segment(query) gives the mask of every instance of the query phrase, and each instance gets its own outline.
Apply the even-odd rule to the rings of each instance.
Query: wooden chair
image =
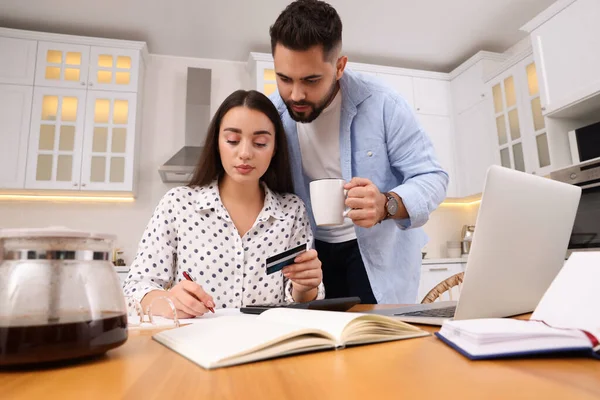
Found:
[[[435,286],[435,287],[428,292],[421,302],[423,304],[427,303],[431,303],[441,298],[444,293],[448,292],[449,300],[452,301],[452,288],[456,286],[460,294],[460,288],[463,281],[464,271],[456,274],[449,277]]]

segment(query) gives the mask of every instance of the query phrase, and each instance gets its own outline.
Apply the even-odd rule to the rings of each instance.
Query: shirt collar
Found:
[[[210,184],[198,187],[194,206],[195,210],[199,212],[209,210],[215,213],[222,218],[230,222],[232,222],[228,213],[222,202],[219,191],[218,185],[218,181],[214,180]],[[261,184],[265,192],[265,199],[263,207],[257,219],[260,222],[266,222],[270,217],[284,221],[290,215],[285,213],[284,207],[281,203],[281,198],[270,189],[262,180]]]

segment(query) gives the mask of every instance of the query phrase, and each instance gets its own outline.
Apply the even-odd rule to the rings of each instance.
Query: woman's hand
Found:
[[[322,282],[322,276],[321,262],[318,258],[317,250],[311,249],[296,257],[293,264],[285,267],[283,271],[284,276],[292,281],[293,289],[293,297],[295,301],[303,302],[313,300],[317,297],[319,284]]]
[[[192,281],[182,280],[168,291],[153,291],[147,294],[142,301],[144,309],[156,298],[164,296],[170,298],[176,308],[178,318],[192,318],[203,315],[209,311],[208,307],[215,307],[214,301],[210,295],[206,293],[200,285]],[[153,302],[152,309],[153,314],[169,318],[173,318],[173,313],[169,304],[164,301]]]

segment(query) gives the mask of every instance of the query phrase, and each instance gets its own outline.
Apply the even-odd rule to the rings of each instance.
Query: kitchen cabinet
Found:
[[[457,190],[457,177],[455,165],[455,143],[453,133],[454,132],[451,118],[446,116],[432,115],[417,115],[417,118],[424,130],[430,138],[434,146],[436,155],[440,164],[449,175],[449,180],[446,197],[459,197]]]
[[[466,261],[463,263],[449,263],[427,264],[423,264],[421,268],[421,275],[416,303],[420,303],[430,290],[434,288],[438,284],[444,280],[457,273],[464,272],[466,265]],[[458,288],[452,288],[452,300],[454,301],[458,300],[459,296]],[[442,300],[450,300],[447,293]]]
[[[450,82],[447,80],[433,79],[429,78],[413,77],[415,111],[419,114],[451,116],[452,108],[450,102]]]
[[[559,1],[520,29],[530,32],[534,55],[540,81],[541,103],[543,114],[549,116],[578,116],[583,113],[597,111],[600,106],[600,67],[600,25],[597,20],[600,15],[600,2],[596,0]]]
[[[0,83],[27,85],[33,85],[36,59],[37,43],[35,40],[31,40],[0,36],[0,64]]]
[[[139,52],[135,50],[92,46],[69,43],[46,42],[40,41],[38,50],[35,85],[40,86],[67,88],[86,88],[98,90],[124,91],[133,92],[137,91],[139,71]]]
[[[0,161],[0,189],[38,189],[68,191],[104,191],[134,193],[141,122],[141,101],[146,50],[145,43],[20,31],[0,28],[0,60],[13,59],[25,70],[25,64],[31,67],[30,86],[8,90],[10,85],[0,85],[0,113],[3,130],[0,152],[7,153]],[[0,67],[0,74],[15,77],[10,69]]]
[[[487,169],[496,162],[494,151],[495,147],[493,134],[494,130],[490,122],[492,111],[491,100],[487,97],[456,117],[456,166],[458,173],[458,191],[461,198],[482,193]]]
[[[490,92],[493,103],[493,123],[496,140],[496,155],[500,165],[520,171],[542,175],[548,174],[553,166],[551,158],[545,119],[542,112],[539,86],[537,76],[537,68],[532,56],[528,56],[489,82]]]
[[[385,82],[402,96],[411,108],[411,109],[415,109],[414,95],[413,80],[412,76],[397,75],[389,73],[376,73],[376,75]]]
[[[0,188],[23,188],[24,184],[31,109],[33,92],[33,86],[0,84]]]

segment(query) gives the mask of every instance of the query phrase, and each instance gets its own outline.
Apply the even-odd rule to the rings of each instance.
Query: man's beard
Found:
[[[304,123],[309,123],[315,120],[323,111],[330,103],[336,95],[337,81],[338,80],[334,79],[333,83],[328,93],[323,100],[318,105],[307,101],[294,102],[290,100],[285,103],[287,107],[289,113],[292,119],[297,122]],[[298,113],[293,110],[292,106],[309,106],[313,110],[309,112]]]

